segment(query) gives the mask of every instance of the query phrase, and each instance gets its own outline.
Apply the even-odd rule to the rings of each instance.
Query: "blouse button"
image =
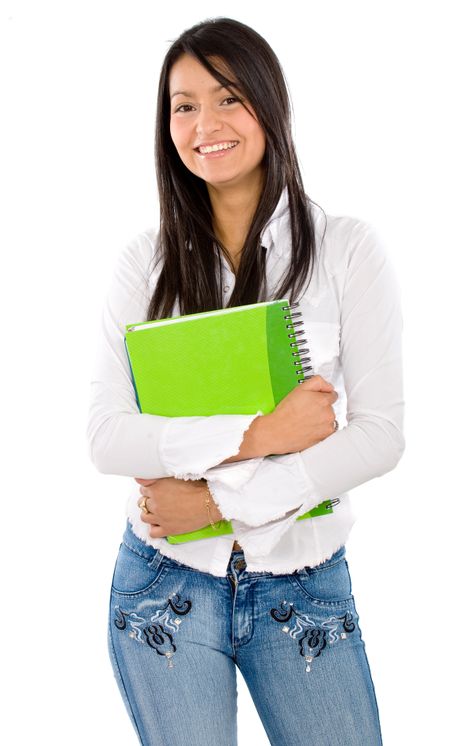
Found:
[[[228,292],[230,288],[229,289],[229,285],[225,285],[224,288],[225,291]]]

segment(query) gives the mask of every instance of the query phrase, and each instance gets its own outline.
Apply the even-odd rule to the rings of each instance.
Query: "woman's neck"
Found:
[[[261,190],[249,190],[244,188],[240,190],[226,190],[209,189],[213,215],[213,229],[218,239],[229,253],[233,264],[232,269],[236,273],[239,265],[240,257],[249,229],[259,201]]]

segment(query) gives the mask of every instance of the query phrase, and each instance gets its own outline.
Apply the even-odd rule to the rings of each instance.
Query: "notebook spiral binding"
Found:
[[[283,318],[291,323],[286,324],[286,329],[293,330],[288,334],[288,338],[293,339],[290,343],[290,347],[294,347],[298,349],[290,354],[294,357],[299,358],[292,363],[297,367],[296,374],[303,377],[297,381],[300,385],[303,381],[312,377],[313,373],[313,367],[306,364],[311,362],[311,358],[304,356],[309,353],[309,349],[303,346],[307,344],[306,338],[304,337],[305,331],[302,327],[304,323],[303,319],[293,320],[295,318],[303,316],[301,311],[296,311]],[[295,302],[282,308],[283,311],[290,311],[294,308],[298,308],[299,302]]]

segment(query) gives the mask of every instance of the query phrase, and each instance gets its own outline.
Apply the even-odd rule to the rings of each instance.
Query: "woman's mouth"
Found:
[[[226,141],[208,145],[204,145],[198,146],[195,150],[199,155],[204,156],[213,156],[224,155],[228,151],[234,148],[239,144],[238,141]]]

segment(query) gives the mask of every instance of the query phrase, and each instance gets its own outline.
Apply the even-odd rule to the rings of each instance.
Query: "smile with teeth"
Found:
[[[227,142],[219,143],[209,146],[199,146],[197,149],[200,154],[206,154],[223,150],[231,149],[235,147],[238,143],[236,140],[231,142]]]

